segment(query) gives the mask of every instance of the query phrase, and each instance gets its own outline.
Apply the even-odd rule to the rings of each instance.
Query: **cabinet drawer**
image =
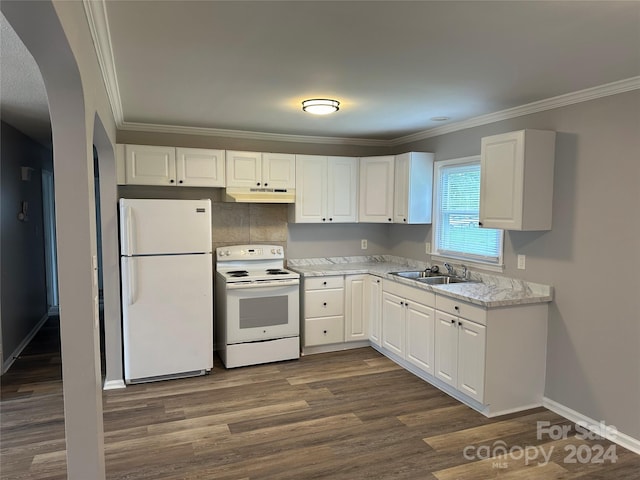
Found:
[[[305,290],[328,289],[344,288],[344,276],[327,276],[325,277],[320,277],[304,278],[304,286]]]
[[[332,316],[305,320],[304,346],[322,345],[325,344],[340,343],[344,341],[344,316]]]
[[[402,298],[428,306],[433,307],[435,306],[435,294],[429,291],[407,285],[402,283],[386,279],[383,282],[383,291],[391,293]]]
[[[486,310],[481,307],[469,304],[469,303],[447,297],[436,295],[436,309],[470,320],[474,321],[483,325],[486,325]]]
[[[305,318],[334,316],[337,315],[344,315],[344,289],[334,289],[332,290],[322,290],[306,291],[304,300],[305,306]]]

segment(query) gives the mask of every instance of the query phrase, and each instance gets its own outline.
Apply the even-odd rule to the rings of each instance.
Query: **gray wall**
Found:
[[[546,390],[547,397],[598,421],[602,420],[636,439],[640,437],[640,293],[640,213],[640,91],[633,91],[436,137],[404,146],[404,150],[435,151],[436,161],[479,154],[481,137],[525,128],[549,129],[557,132],[553,214],[553,229],[547,232],[506,232],[504,248],[506,275],[552,285],[555,289],[555,301],[550,305]],[[401,226],[391,230],[391,249],[396,255],[419,256],[425,247],[408,241]],[[516,270],[516,254],[527,255],[526,270]],[[425,236],[430,227],[424,227]]]
[[[48,311],[46,294],[41,173],[43,169],[52,171],[52,152],[4,122],[0,122],[2,148],[0,154],[2,208],[1,215],[1,262],[2,289],[0,293],[1,304],[2,360],[4,366],[17,349]],[[28,202],[28,222],[20,222],[17,217],[23,201]],[[21,176],[22,166],[33,168],[31,181],[22,181]]]

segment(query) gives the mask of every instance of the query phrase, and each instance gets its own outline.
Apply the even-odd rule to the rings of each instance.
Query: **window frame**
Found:
[[[480,155],[473,155],[475,156],[464,157],[445,160],[434,162],[433,214],[433,219],[431,233],[431,241],[432,249],[431,254],[432,260],[448,261],[453,260],[461,262],[468,266],[473,266],[487,270],[502,272],[504,269],[504,230],[496,229],[500,231],[499,248],[499,253],[497,262],[485,261],[472,254],[467,255],[463,252],[459,255],[454,254],[450,251],[443,251],[438,243],[438,235],[441,217],[440,213],[441,203],[440,195],[441,187],[441,168],[457,165],[472,165],[477,164],[480,168]]]

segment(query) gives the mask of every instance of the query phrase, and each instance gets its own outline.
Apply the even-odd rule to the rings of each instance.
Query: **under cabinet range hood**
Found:
[[[227,202],[250,203],[295,203],[295,189],[260,188],[246,187],[230,187],[225,189],[223,197],[223,201]]]

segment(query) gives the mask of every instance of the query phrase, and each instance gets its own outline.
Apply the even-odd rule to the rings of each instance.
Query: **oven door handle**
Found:
[[[290,286],[295,286],[299,285],[299,280],[285,280],[287,281],[267,282],[252,282],[226,283],[226,289],[229,290],[241,289],[262,288],[276,288]]]

